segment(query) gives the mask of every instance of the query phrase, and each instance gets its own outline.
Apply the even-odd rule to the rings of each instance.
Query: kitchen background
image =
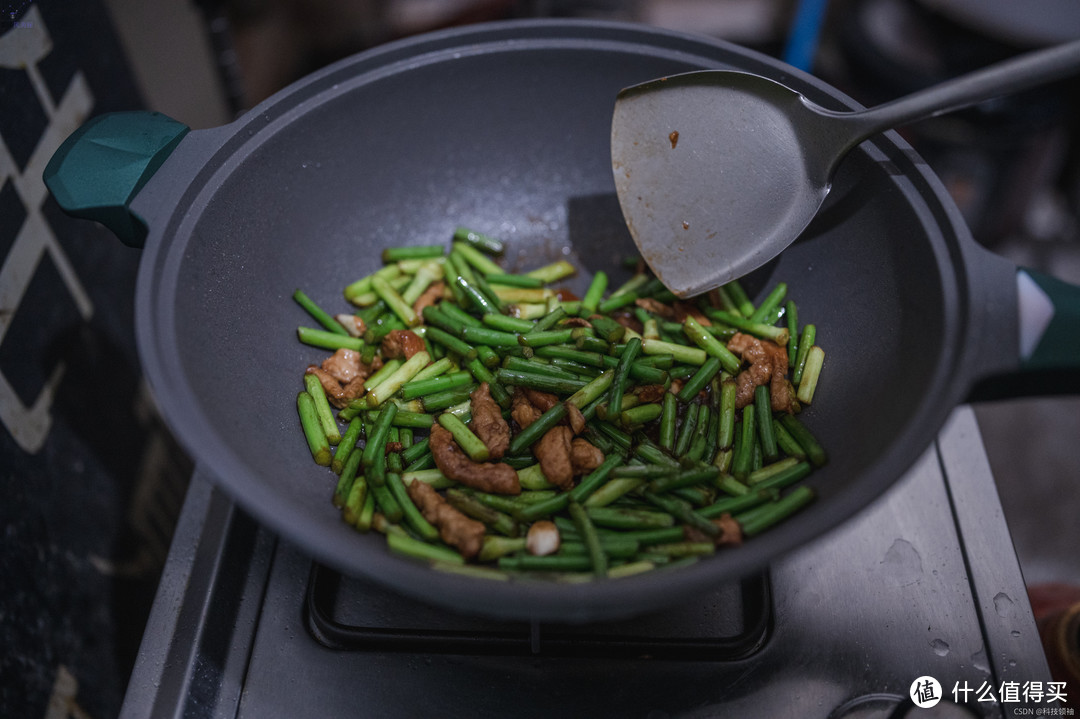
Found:
[[[195,128],[219,126],[290,82],[338,58],[389,40],[439,27],[513,17],[570,16],[631,20],[718,37],[782,57],[840,87],[865,104],[875,104],[1024,49],[1080,37],[1080,5],[1073,0],[832,0],[598,0],[571,3],[554,0],[83,0],[77,4],[44,0],[0,0],[0,424],[0,647],[0,716],[106,718],[118,712],[191,467],[159,422],[139,375],[132,330],[134,279],[138,256],[100,228],[64,217],[43,190],[40,171],[59,142],[85,119],[100,112],[144,108],[159,110]],[[1076,93],[1034,92],[919,125],[904,133],[945,181],[980,242],[1015,261],[1080,284],[1080,120]],[[1048,397],[978,405],[976,411],[1016,549],[1037,612],[1080,582],[1080,442],[1080,397]]]

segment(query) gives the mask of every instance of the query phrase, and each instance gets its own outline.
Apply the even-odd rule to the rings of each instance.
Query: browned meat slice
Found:
[[[679,302],[674,305],[674,320],[680,323],[684,322],[687,317],[693,317],[697,322],[703,326],[711,326],[712,322],[698,307],[693,304],[683,302]]]
[[[363,396],[365,392],[365,377],[359,376],[343,386],[339,400],[343,403],[339,408],[346,406],[351,400]]]
[[[753,403],[756,384],[753,379],[749,370],[747,370],[739,373],[735,379],[737,387],[735,404],[738,410],[748,405]]]
[[[728,341],[726,345],[730,351],[741,357],[744,352],[757,340],[752,335],[736,332]]]
[[[362,370],[362,374],[367,377],[380,369],[383,365],[383,360],[377,353],[373,358],[371,363],[368,365],[361,364]]]
[[[727,348],[750,364],[737,377],[736,407],[740,409],[753,401],[754,389],[769,382],[770,388],[772,409],[776,411],[793,411],[795,407],[793,394],[785,377],[788,367],[787,348],[743,333],[737,333],[727,342]]]
[[[566,302],[579,301],[581,298],[576,295],[570,288],[561,287],[554,290],[556,299],[561,302]]]
[[[470,394],[472,419],[469,428],[478,436],[488,449],[491,460],[497,460],[502,458],[509,447],[511,437],[509,425],[503,417],[501,407],[495,402],[491,396],[488,383],[484,382]]]
[[[425,341],[414,332],[407,330],[392,330],[383,339],[380,348],[383,357],[388,359],[401,358],[409,359],[415,354],[426,349]]]
[[[416,505],[425,519],[439,530],[439,537],[446,543],[458,548],[462,555],[468,558],[475,557],[482,548],[486,525],[467,516],[452,506],[428,484],[415,479],[407,487],[408,495]]]
[[[524,391],[520,387],[515,387],[512,397],[511,412],[512,419],[516,422],[520,429],[524,430],[541,416],[542,412],[532,405]]]
[[[344,408],[350,401],[363,395],[364,391],[365,375],[357,375],[344,385],[319,366],[312,365],[306,368],[305,373],[315,375],[318,379],[324,390],[330,403],[338,409]]]
[[[646,403],[654,403],[661,402],[667,390],[663,385],[643,385],[634,390],[641,402]]]
[[[324,370],[317,366],[313,365],[309,365],[305,371],[305,375],[313,375],[317,377],[328,397],[332,398],[341,393],[342,389],[341,383]]]
[[[570,427],[574,435],[577,435],[584,431],[586,424],[586,420],[580,409],[575,405],[567,401],[565,404],[567,411],[567,419]]]
[[[674,320],[676,316],[675,309],[673,306],[664,303],[652,298],[640,298],[635,301],[635,305],[666,320]]]
[[[771,408],[775,411],[794,412],[798,410],[798,402],[795,396],[795,392],[790,382],[783,375],[775,371],[771,379],[770,392]]]
[[[369,366],[362,363],[360,352],[342,348],[324,360],[320,366],[310,365],[304,373],[316,375],[324,389],[331,404],[340,409],[346,406],[350,400],[362,396],[364,392],[364,381],[370,374],[381,366],[382,362],[377,356]]]
[[[684,539],[689,542],[712,542],[718,546],[740,546],[743,538],[741,526],[729,513],[724,513],[718,518],[711,520],[713,524],[720,530],[717,535],[711,536],[700,530],[689,525],[684,525],[683,530]]]
[[[712,520],[712,523],[718,527],[721,531],[719,536],[714,539],[717,546],[738,546],[742,544],[743,538],[741,525],[728,513],[724,513],[718,518]]]
[[[347,383],[364,372],[360,353],[353,350],[341,348],[321,363],[321,368],[334,379],[342,383]]]
[[[446,287],[445,283],[441,281],[436,281],[429,286],[419,297],[413,305],[413,309],[418,315],[422,315],[423,309],[428,306],[434,305],[441,300]]]
[[[568,327],[576,328],[577,327],[592,327],[591,323],[586,319],[581,317],[571,317],[564,320],[559,323],[559,327],[563,328]]]
[[[572,471],[575,476],[590,472],[600,466],[605,461],[605,456],[602,451],[583,438],[576,437],[571,441],[570,456]]]
[[[488,492],[515,495],[520,494],[521,488],[517,473],[509,464],[491,462],[481,463],[473,462],[457,444],[450,432],[437,423],[432,428],[429,440],[430,446],[437,468],[448,478],[469,487]]]
[[[529,402],[542,413],[546,412],[558,404],[560,400],[555,394],[548,393],[537,390],[525,388],[524,392]]]
[[[556,395],[526,388],[515,387],[512,398],[511,411],[511,416],[518,425],[520,429],[524,429],[538,419],[542,414],[558,404],[559,400]]]
[[[544,413],[559,405],[560,401],[556,395],[532,389],[515,387],[511,407],[511,417],[523,431]],[[567,412],[567,417],[561,421],[560,426],[569,423],[574,436],[585,429],[585,419],[580,410],[574,405],[566,404]]]
[[[544,476],[552,483],[563,490],[567,490],[573,487],[574,470],[571,458],[571,448],[573,436],[572,430],[567,426],[559,425],[550,429],[533,447],[533,452],[538,460]]]

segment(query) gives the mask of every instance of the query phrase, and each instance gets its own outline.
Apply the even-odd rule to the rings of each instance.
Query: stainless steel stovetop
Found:
[[[491,621],[454,615],[321,568],[297,548],[258,525],[196,472],[180,521],[123,708],[122,717],[567,717],[741,717],[846,719],[880,717],[1005,717],[1036,706],[1004,700],[1000,687],[1051,680],[973,412],[961,406],[917,464],[892,490],[852,521],[773,564],[767,572],[665,612],[616,623],[572,627]],[[927,675],[939,681],[944,700],[931,710],[914,707],[908,697],[913,681]]]

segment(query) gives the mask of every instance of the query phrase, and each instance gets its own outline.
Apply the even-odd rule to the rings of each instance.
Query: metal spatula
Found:
[[[611,156],[616,187],[624,218],[644,259],[668,289],[683,298],[700,294],[756,269],[782,252],[806,228],[827,195],[835,168],[848,151],[878,132],[1057,79],[1080,70],[1080,40],[1020,56],[877,107],[856,112],[835,112],[822,108],[786,86],[758,75],[728,71],[701,71],[670,76],[623,89],[615,102],[611,136]]]

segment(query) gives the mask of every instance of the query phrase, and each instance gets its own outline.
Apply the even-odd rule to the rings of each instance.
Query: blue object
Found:
[[[799,0],[796,9],[782,60],[799,69],[811,72],[818,45],[819,37],[827,6],[829,0]]]

